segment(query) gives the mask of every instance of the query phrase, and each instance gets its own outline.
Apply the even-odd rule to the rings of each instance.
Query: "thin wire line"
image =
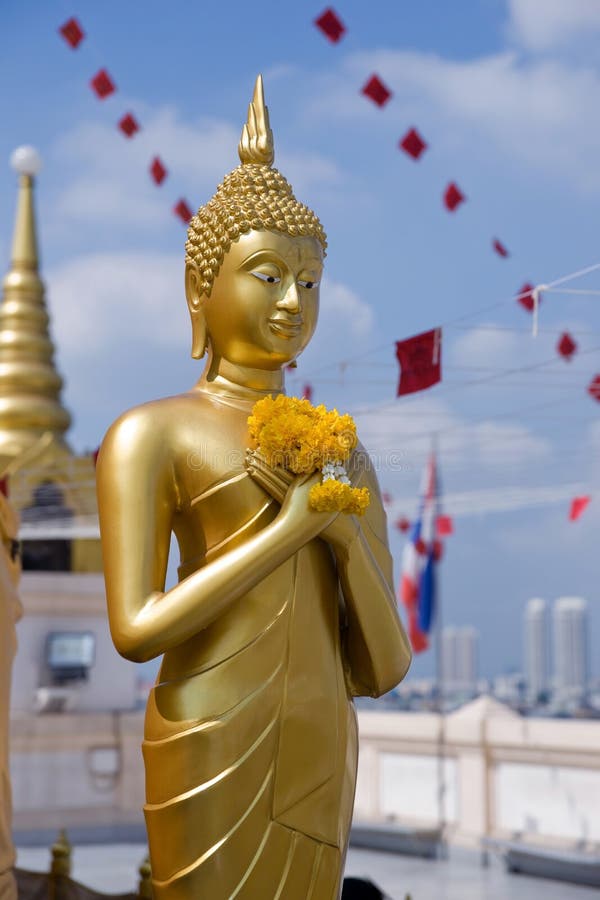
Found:
[[[474,365],[449,365],[444,367],[444,371],[495,372],[504,372],[508,371],[506,366],[496,366],[490,365],[486,366]],[[374,362],[370,363],[362,363],[357,366],[372,369],[396,369],[396,364],[392,362]],[[565,368],[559,371],[550,370],[546,375],[559,375],[572,374],[575,370],[569,368],[571,362],[565,362]],[[578,381],[573,384],[581,383]]]
[[[531,295],[531,290],[520,292],[469,312],[445,321],[436,327],[444,328],[449,327],[457,327],[456,323],[462,322],[488,311]],[[307,379],[314,377],[315,373],[334,367],[346,366],[359,359],[365,358],[370,355],[390,348],[390,341],[377,347],[370,349],[351,359],[345,358],[324,365],[298,376]],[[600,263],[596,263],[542,285],[545,293],[556,287],[595,271],[600,270]]]
[[[467,387],[472,387],[493,381],[511,374],[534,371],[550,365],[555,365],[563,360],[559,358],[554,357],[541,362],[506,370],[505,372],[498,373],[469,381],[460,384],[460,386],[455,386],[442,394],[443,398],[450,394]],[[397,403],[397,399],[389,401],[376,407],[371,406],[364,408],[364,412],[360,409],[353,414],[373,414]],[[600,350],[600,345],[580,352],[579,356],[585,356]],[[412,403],[414,403],[419,398],[415,398]]]
[[[564,295],[596,296],[600,296],[600,290],[571,289],[554,289],[550,288],[543,293],[548,293]]]

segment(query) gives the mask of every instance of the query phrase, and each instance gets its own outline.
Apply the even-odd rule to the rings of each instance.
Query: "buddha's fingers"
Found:
[[[285,496],[290,485],[288,481],[280,476],[274,471],[259,464],[254,466],[254,468],[261,476],[264,482],[272,486],[275,491],[283,496]]]
[[[286,489],[283,489],[279,483],[265,475],[265,473],[252,464],[248,464],[247,469],[248,473],[252,479],[279,503],[283,503],[286,493]]]
[[[247,463],[252,462],[258,468],[265,473],[267,477],[272,477],[277,479],[285,490],[290,486],[296,477],[293,473],[281,466],[272,466],[258,450],[251,450],[247,452],[246,459]]]
[[[282,504],[293,477],[283,469],[279,467],[275,468],[271,467],[261,455],[254,451],[248,451],[245,462],[246,469],[252,478],[275,499]]]

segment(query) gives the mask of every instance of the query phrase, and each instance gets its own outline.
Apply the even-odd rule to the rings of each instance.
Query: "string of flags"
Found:
[[[413,393],[435,385],[441,381],[441,327],[396,343],[396,356],[400,366],[400,375],[397,391],[397,396]],[[523,309],[532,315],[532,332],[535,337],[538,332],[538,319],[543,287],[526,282],[515,297]],[[313,22],[331,43],[337,44],[348,30],[333,7],[329,7]],[[372,73],[361,89],[361,93],[379,108],[385,107],[392,97],[392,91],[377,73]],[[428,143],[413,125],[399,141],[399,148],[417,162],[428,148]],[[468,199],[457,182],[451,181],[447,186],[442,196],[443,204],[447,211],[454,212]],[[560,336],[556,346],[556,353],[568,363],[577,351],[577,343],[567,331]],[[510,255],[507,247],[497,236],[491,240],[492,248],[499,257],[505,259]],[[592,398],[600,403],[600,374],[592,379],[587,389]]]
[[[401,341],[396,342],[396,358],[400,367],[400,375],[397,390],[397,397],[424,390],[442,381],[441,362],[443,329],[439,327]],[[568,362],[577,350],[577,343],[568,332],[564,332],[559,336],[556,346],[556,353]],[[452,535],[454,531],[453,517],[436,513],[433,533],[436,540]],[[569,521],[574,522],[578,520],[591,501],[591,495],[577,495],[571,499],[568,516]],[[405,516],[398,516],[394,524],[398,531],[405,533],[415,529],[415,524]],[[524,299],[526,308],[531,295],[537,293],[539,302],[539,290],[526,283],[517,297],[519,302]],[[552,284],[563,283],[600,268],[600,263],[560,279]],[[600,402],[600,375],[596,375],[588,389],[592,397]],[[390,507],[394,499],[385,491],[382,497],[384,506]],[[304,385],[304,396],[312,396],[312,386]],[[545,289],[552,291],[552,285],[547,285]],[[542,364],[546,365],[552,360],[547,360]],[[413,620],[413,630],[417,627]]]
[[[441,537],[454,533],[452,517],[439,514],[436,463],[433,453],[426,469],[424,488],[417,517],[413,524],[404,515],[396,520],[396,527],[403,533],[412,532],[403,550],[402,575],[399,592],[407,612],[409,637],[415,653],[427,649],[436,606],[436,583],[435,570],[441,555]],[[397,397],[426,389],[441,381],[441,349],[442,331],[440,327],[396,343],[396,355],[400,368]],[[537,335],[541,288],[526,282],[515,298],[533,318],[533,336]],[[333,9],[329,8],[315,20],[315,24],[332,43],[339,43],[347,29]],[[393,93],[375,72],[361,88],[361,93],[379,108],[386,107]],[[429,146],[416,128],[412,126],[399,141],[399,148],[417,162]],[[443,194],[443,204],[448,212],[455,212],[467,199],[460,186],[451,180]],[[556,346],[556,353],[568,362],[577,351],[577,343],[568,332],[562,332]],[[568,520],[576,522],[590,503],[590,495],[583,495],[572,498]],[[509,257],[508,248],[497,236],[490,241],[494,251],[502,260]],[[596,375],[587,390],[600,403],[600,375]],[[389,494],[383,493],[384,506],[389,506],[393,500]]]
[[[588,494],[573,497],[569,504],[567,517],[569,522],[575,522],[580,518],[592,501],[592,496]],[[437,514],[435,524],[435,533],[438,538],[452,536],[455,532],[454,518],[446,514]],[[402,534],[406,534],[410,531],[414,524],[407,516],[400,516],[393,522],[393,527]],[[392,504],[384,504],[388,506]]]
[[[117,92],[116,82],[106,68],[101,68],[90,80],[90,86],[96,97],[100,100],[104,100]],[[71,49],[76,50],[84,40],[86,35],[80,23],[74,16],[57,29]],[[132,112],[128,111],[123,114],[115,125],[126,139],[132,139],[141,129],[140,122]],[[160,156],[156,155],[150,162],[148,168],[149,175],[156,186],[161,186],[168,176],[168,169]],[[187,226],[193,214],[190,206],[185,199],[181,198],[172,207],[173,213]]]
[[[426,333],[396,344],[397,359],[402,367],[397,396],[428,388],[441,380],[441,371],[434,358],[437,354],[429,353],[430,363],[426,362],[428,342],[431,338],[431,332]],[[329,6],[313,23],[331,43],[338,43],[348,30],[335,10]],[[524,309],[533,315],[532,331],[537,336],[539,305],[542,299],[540,287],[526,282],[515,297]],[[392,97],[392,91],[375,72],[368,79],[361,89],[361,93],[380,108],[384,107]],[[399,142],[399,148],[414,160],[419,160],[429,145],[415,127],[411,127]],[[443,204],[450,213],[456,211],[467,199],[463,190],[452,180],[443,193]],[[560,338],[556,350],[568,362],[577,351],[577,344],[569,333],[565,332]],[[491,241],[493,249],[499,257],[506,259],[510,254],[505,244],[496,237]],[[600,403],[600,376],[596,376],[588,387],[589,394]],[[441,330],[439,340],[441,348]]]
[[[337,45],[348,30],[339,15],[333,8],[329,7],[314,20],[315,27],[332,43]],[[385,107],[393,96],[390,88],[376,72],[369,76],[359,92],[379,108]],[[428,143],[413,125],[399,141],[398,146],[406,154],[415,161],[419,160],[428,147]],[[467,199],[465,193],[454,181],[450,181],[442,194],[442,202],[448,212],[455,212]],[[492,248],[499,257],[506,258],[510,255],[505,244],[497,238],[493,238],[491,242]]]
[[[422,391],[442,381],[441,359],[442,355],[442,325],[430,330],[396,342],[396,358],[400,368],[399,378],[396,395],[401,396]],[[555,291],[555,286],[578,278],[600,269],[600,263],[563,277],[547,285],[534,286],[528,283],[524,284],[515,299],[528,311],[536,311],[542,299],[541,291],[568,293],[564,291]],[[555,347],[558,356],[569,362],[578,350],[578,344],[570,333],[565,331],[560,334]],[[588,395],[600,403],[600,373],[593,377],[587,388]],[[446,322],[447,327],[478,313],[476,312]],[[348,364],[346,359],[336,364],[343,375]],[[507,300],[492,303],[492,307],[503,305]],[[485,380],[491,380],[497,376],[486,376]],[[377,349],[378,353],[385,349],[385,345]],[[481,383],[481,378],[476,381],[467,383]],[[574,293],[589,293],[579,290]],[[312,397],[312,385],[307,385],[310,389]],[[546,366],[551,360],[542,363]],[[487,311],[490,306],[482,308]]]

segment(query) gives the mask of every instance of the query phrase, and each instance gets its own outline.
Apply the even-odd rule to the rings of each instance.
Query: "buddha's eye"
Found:
[[[309,290],[318,287],[319,283],[318,281],[313,281],[298,279],[297,283],[299,286]]]
[[[258,270],[254,270],[249,273],[256,278],[262,281],[266,282],[270,284],[277,284],[281,281],[281,277],[270,272],[266,272]]]

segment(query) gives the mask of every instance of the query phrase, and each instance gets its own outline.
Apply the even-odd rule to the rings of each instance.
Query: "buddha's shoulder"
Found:
[[[184,442],[192,423],[195,430],[209,429],[215,412],[200,392],[188,392],[182,394],[154,400],[132,408],[121,415],[110,427],[102,444],[113,447],[126,448],[133,452],[140,445],[166,448]]]

